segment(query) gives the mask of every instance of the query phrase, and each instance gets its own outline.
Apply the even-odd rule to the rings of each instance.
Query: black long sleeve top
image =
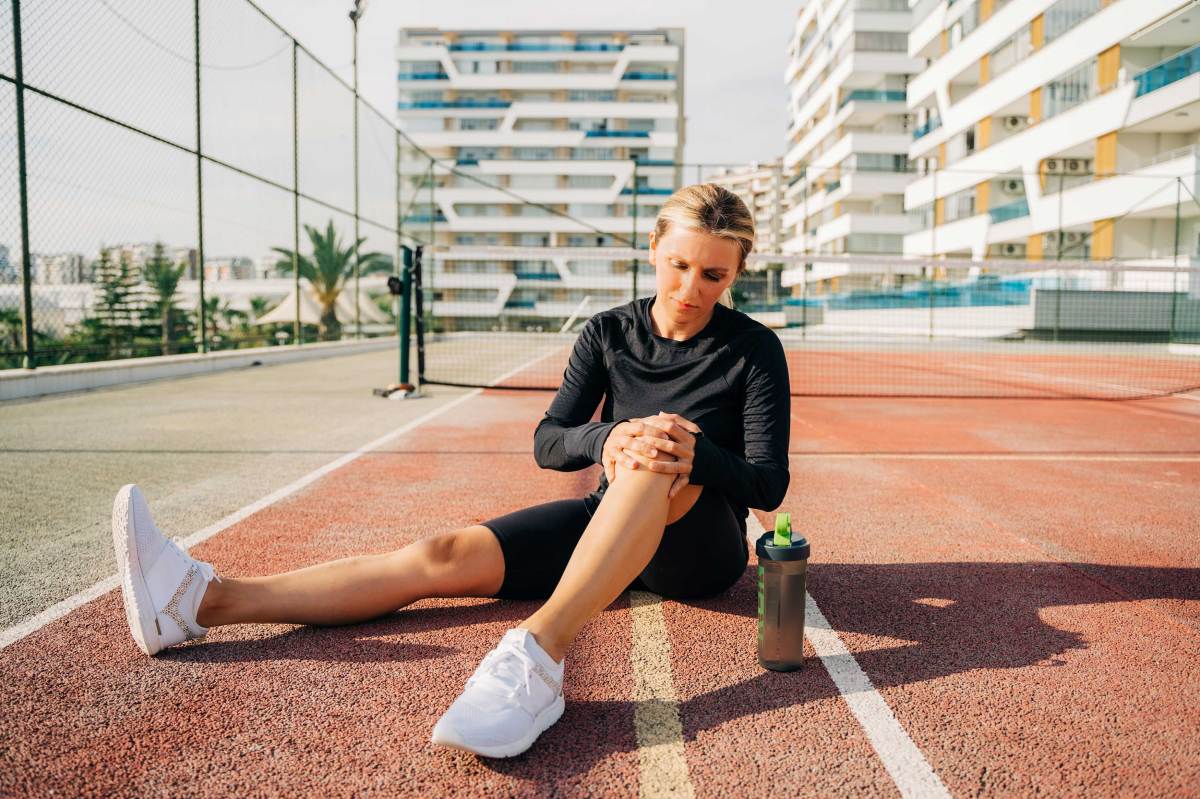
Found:
[[[747,506],[772,511],[782,502],[789,482],[790,385],[785,355],[778,337],[768,328],[737,311],[718,304],[709,323],[698,334],[682,342],[655,335],[649,311],[655,298],[643,298],[593,316],[585,325],[573,348],[560,388],[535,432],[535,459],[540,467],[570,472],[601,463],[604,443],[614,426],[622,421],[670,411],[696,423],[703,432],[696,444],[690,483],[722,491],[743,519]],[[594,497],[599,498],[609,485],[602,472]],[[600,421],[590,421],[602,399]]]

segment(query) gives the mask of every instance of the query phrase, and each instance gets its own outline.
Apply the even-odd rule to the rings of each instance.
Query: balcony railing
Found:
[[[640,166],[675,167],[675,163],[673,160],[665,159],[652,159],[637,157],[635,157],[636,163]]]
[[[669,188],[664,188],[639,186],[637,191],[638,195],[669,195],[673,193],[675,189]],[[623,195],[633,195],[632,187],[623,187],[620,193]]]
[[[467,157],[465,158],[456,158],[456,166],[479,166],[479,159]]]
[[[941,121],[939,117],[932,117],[924,124],[920,126],[914,131],[913,136],[914,140],[922,138],[941,126]]]
[[[843,100],[839,106],[839,108],[843,107],[853,101],[876,102],[903,102],[907,99],[904,91],[892,90],[852,90]]]
[[[508,101],[500,100],[465,100],[437,101],[430,100],[426,101],[398,101],[397,109],[463,108],[508,108],[512,104]]]
[[[839,188],[841,184],[840,178],[839,180],[834,180],[826,183],[825,188],[825,193],[831,193]]]
[[[1029,212],[1028,202],[1025,198],[1017,201],[989,209],[988,213],[992,223],[998,223],[1028,216]]]
[[[521,52],[597,52],[620,51],[624,49],[624,44],[614,43],[579,43],[569,44],[509,43],[505,44],[481,43],[454,43],[448,45],[448,49],[453,51],[476,52],[480,51]]]
[[[449,80],[448,74],[440,72],[422,72],[420,73],[400,73],[397,77],[401,80]]]
[[[635,72],[627,72],[621,76],[621,80],[674,80],[677,76],[673,73],[657,73]]]
[[[648,138],[650,134],[648,131],[604,130],[592,130],[586,132],[585,137],[606,138]]]
[[[1136,96],[1138,97],[1166,86],[1200,71],[1200,45],[1196,45],[1149,68],[1134,77],[1137,87]]]
[[[446,217],[440,213],[437,214],[420,213],[416,214],[412,214],[404,218],[404,223],[418,223],[441,222],[447,222]]]

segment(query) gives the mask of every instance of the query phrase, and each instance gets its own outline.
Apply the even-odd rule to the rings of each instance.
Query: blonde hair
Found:
[[[701,183],[682,187],[674,192],[662,206],[657,216],[654,231],[656,241],[661,239],[672,225],[703,232],[733,241],[739,246],[738,275],[744,270],[746,258],[753,248],[755,241],[755,228],[753,216],[741,198],[722,186],[712,183]],[[718,301],[728,307],[733,307],[731,291],[727,288]]]

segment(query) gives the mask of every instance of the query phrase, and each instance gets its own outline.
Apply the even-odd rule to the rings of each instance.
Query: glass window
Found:
[[[1102,6],[1102,0],[1060,0],[1044,12],[1044,43],[1048,44],[1099,11]]]

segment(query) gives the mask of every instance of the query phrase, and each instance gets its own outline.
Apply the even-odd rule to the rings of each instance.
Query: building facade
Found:
[[[907,104],[916,124],[907,154],[919,173],[905,191],[905,205],[920,222],[919,229],[904,237],[905,254],[1060,260],[1123,258],[1165,264],[1200,252],[1200,184],[1200,8],[1186,0],[922,0],[915,5],[908,55],[929,63],[908,85]]]
[[[679,181],[683,139],[683,33],[681,29],[542,31],[402,29],[398,49],[398,126],[437,161],[432,168],[412,151],[404,153],[402,203],[410,209],[402,224],[416,236],[435,244],[442,256],[425,280],[437,319],[457,328],[492,328],[500,318],[516,326],[551,325],[627,301],[631,295],[630,262],[573,256],[538,258],[535,253],[515,254],[493,248],[626,246],[635,231],[642,247],[660,206]],[[638,294],[652,294],[653,279],[644,268]],[[555,212],[587,222],[584,226]]]
[[[925,63],[907,51],[911,14],[906,0],[808,0],[800,8],[788,47],[789,61],[785,76],[789,91],[790,125],[782,165],[787,180],[781,237],[784,252],[823,254],[899,254],[915,223],[904,209],[904,191],[911,177],[908,164],[912,121],[905,101],[908,81]],[[842,279],[843,286],[873,286],[877,278],[848,264],[817,262],[808,266],[808,282]],[[803,265],[785,269],[782,283],[793,286],[805,282]]]

